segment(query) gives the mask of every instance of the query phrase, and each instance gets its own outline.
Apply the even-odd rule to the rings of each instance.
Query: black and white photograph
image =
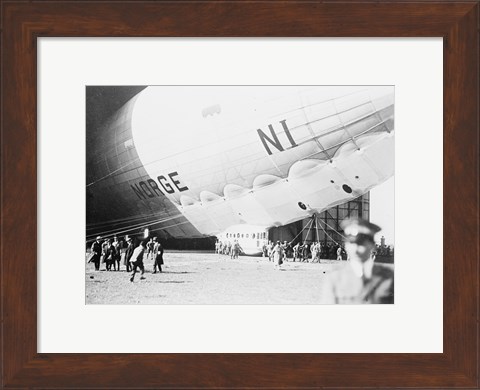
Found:
[[[394,117],[395,89],[393,85],[312,86],[210,85],[95,86],[86,86],[86,229],[85,252],[85,303],[92,305],[251,305],[394,304],[394,192],[395,158]]]

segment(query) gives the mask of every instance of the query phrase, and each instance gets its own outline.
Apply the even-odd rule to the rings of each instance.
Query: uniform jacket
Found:
[[[321,301],[322,303],[339,304],[394,304],[394,274],[393,270],[386,266],[374,263],[371,276],[370,278],[359,276],[349,262],[342,269],[335,271],[328,275],[322,282],[323,283]]]

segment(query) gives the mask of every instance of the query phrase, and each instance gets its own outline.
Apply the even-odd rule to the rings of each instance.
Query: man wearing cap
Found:
[[[374,235],[381,230],[379,226],[359,218],[345,220],[340,224],[345,234],[345,249],[348,255],[349,262],[340,269],[329,274],[323,282],[322,295],[322,303],[350,304],[394,304],[394,285],[393,270],[385,266],[375,263],[371,252],[375,248]]]
[[[91,251],[93,254],[92,258],[88,262],[93,262],[95,266],[95,270],[98,271],[100,267],[100,261],[102,250],[101,240],[102,236],[97,236],[95,241],[94,242],[91,247]]]

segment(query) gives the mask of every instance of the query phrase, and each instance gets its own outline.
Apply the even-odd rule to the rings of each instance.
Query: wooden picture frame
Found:
[[[123,2],[95,1],[81,2],[60,0],[40,2],[2,1],[2,49],[1,206],[2,388],[134,388],[270,388],[377,387],[478,388],[479,384],[479,167],[479,1],[411,2],[291,2],[275,1]],[[37,38],[43,36],[84,37],[136,36],[219,37],[444,37],[444,208],[444,298],[444,352],[439,354],[74,354],[37,354],[37,69],[36,50]]]

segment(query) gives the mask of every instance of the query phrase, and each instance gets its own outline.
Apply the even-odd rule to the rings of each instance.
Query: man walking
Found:
[[[144,275],[145,269],[144,271],[143,257],[145,252],[146,244],[143,240],[139,246],[135,249],[132,255],[131,260],[133,271],[130,280],[132,283],[134,280],[134,278],[137,271],[137,267],[141,271],[141,275],[140,279],[143,280],[146,278],[142,275]]]
[[[100,262],[102,251],[101,236],[97,236],[96,239],[92,245],[91,248],[93,255],[89,262],[93,262],[95,266],[95,271],[99,271],[100,266]]]

